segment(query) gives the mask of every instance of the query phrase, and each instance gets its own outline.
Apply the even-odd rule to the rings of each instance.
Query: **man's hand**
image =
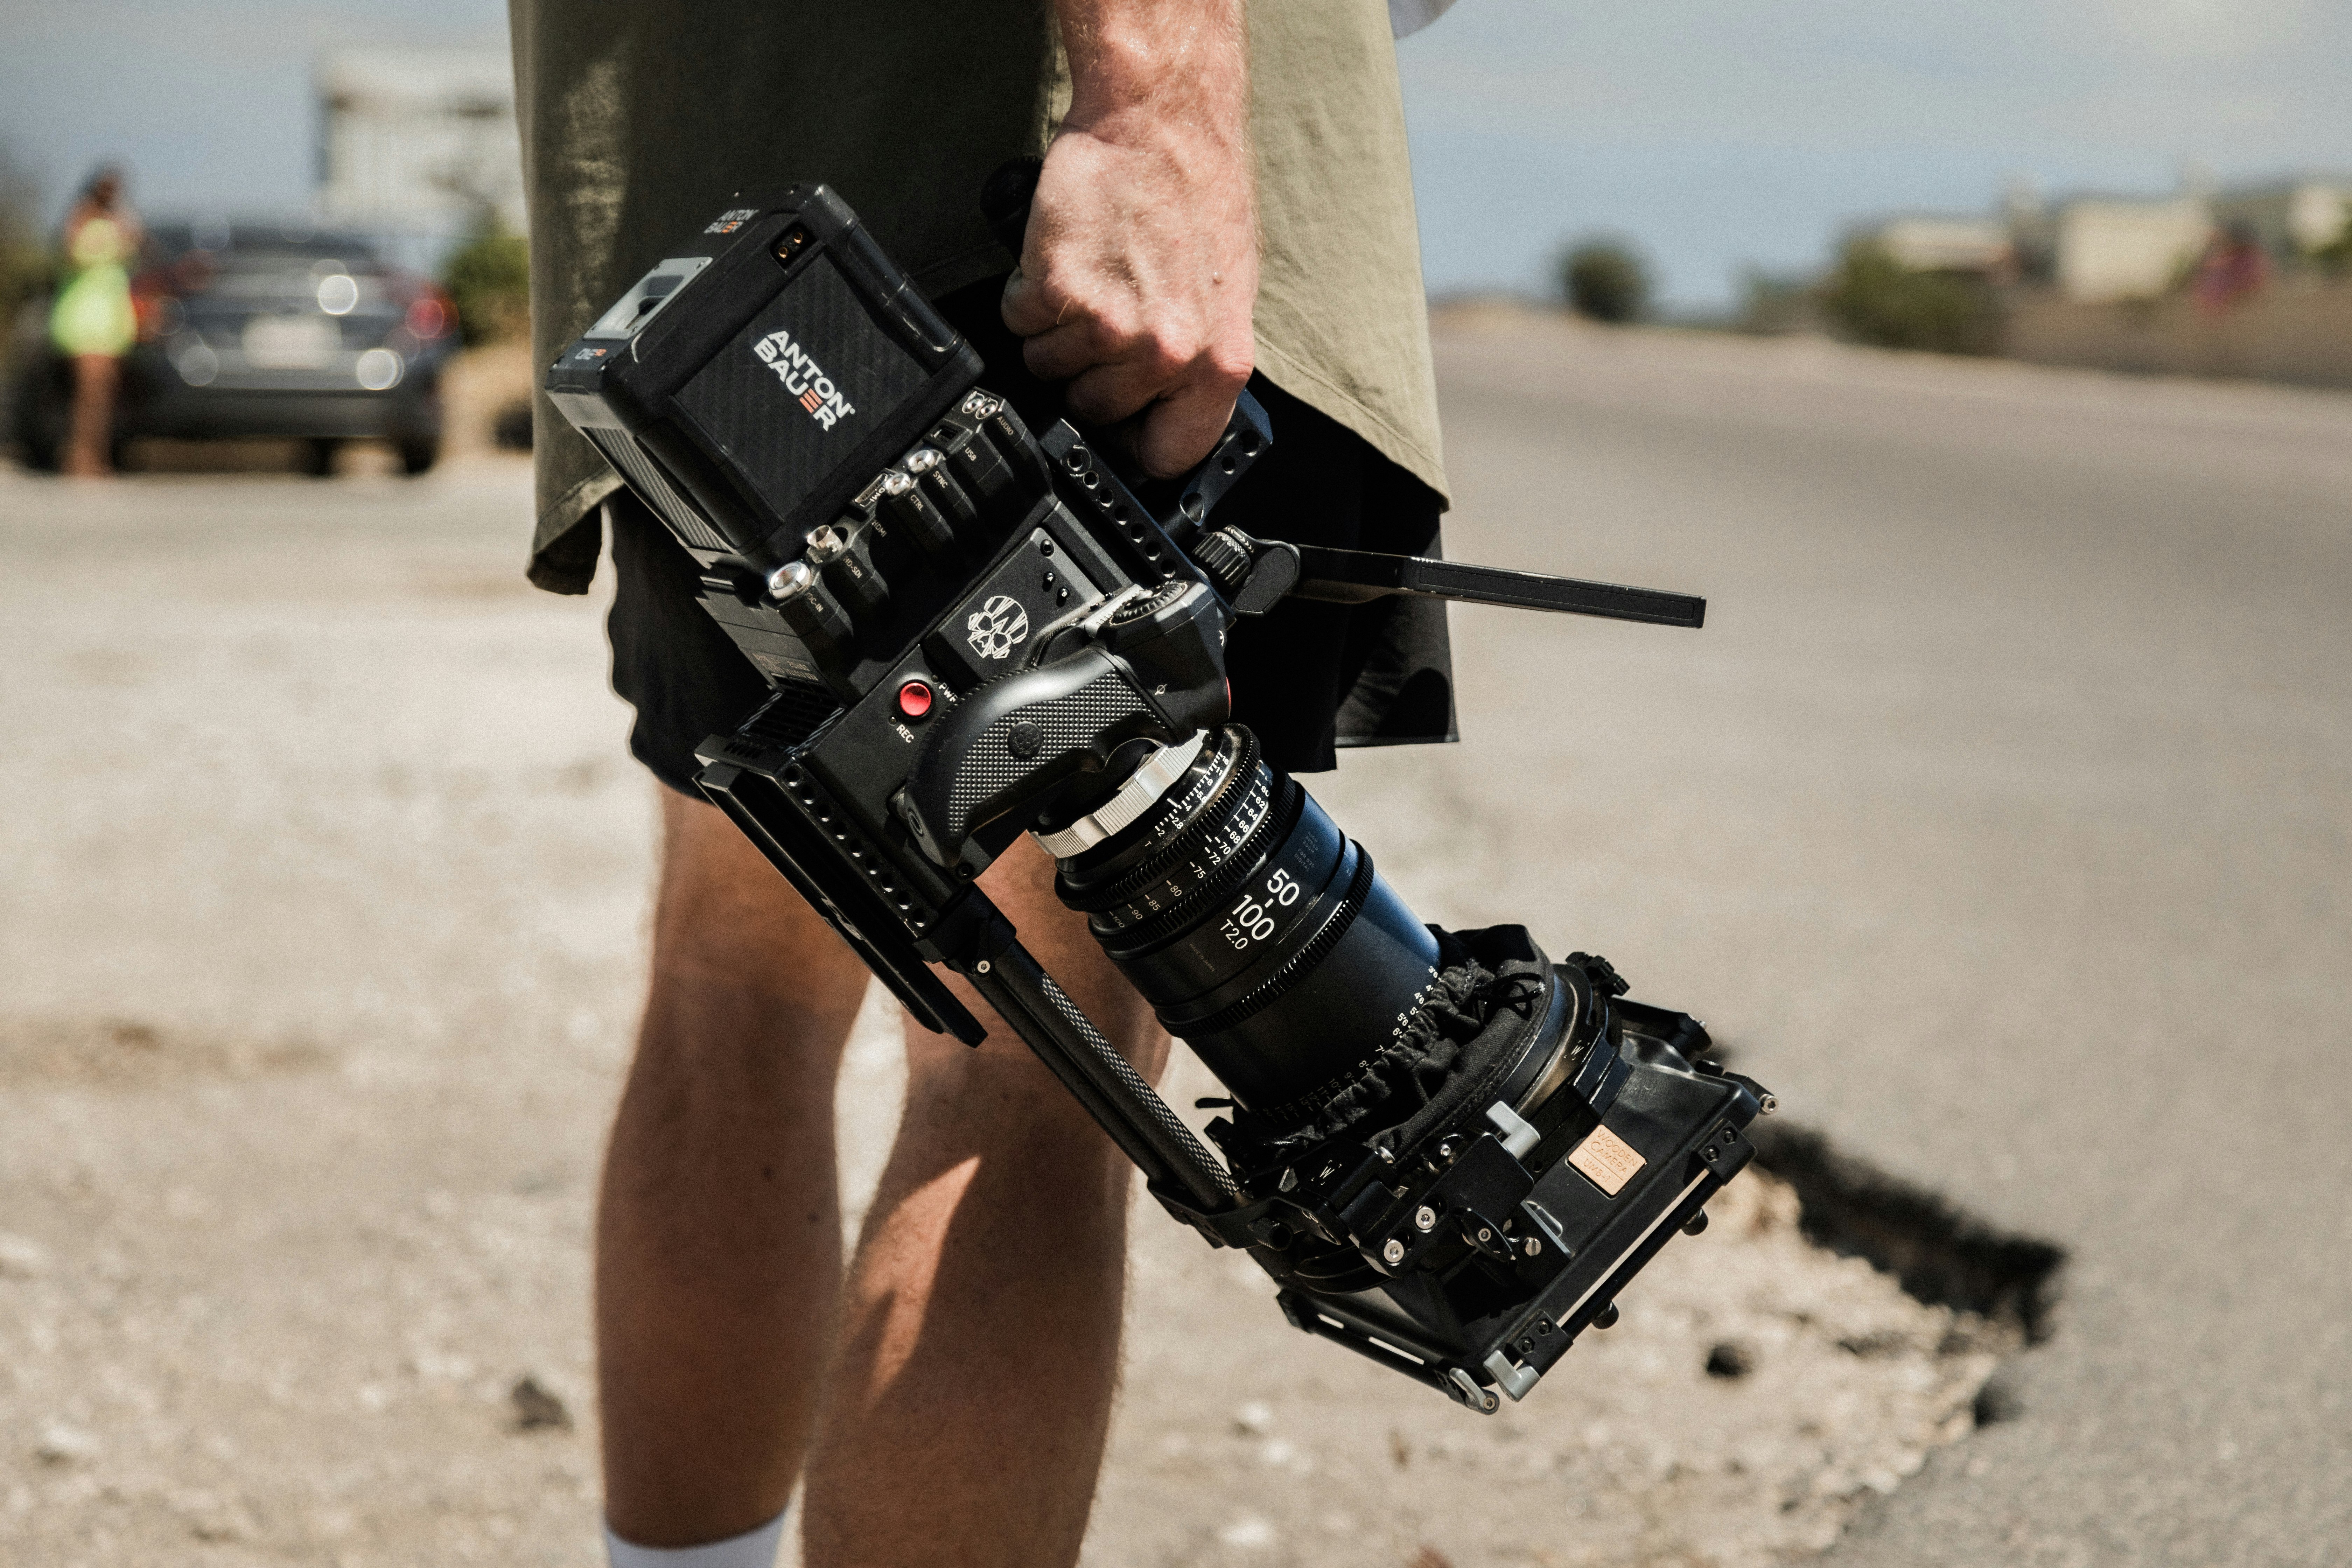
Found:
[[[1002,304],[1006,325],[1025,339],[1025,363],[1039,376],[1066,381],[1071,415],[1097,426],[1140,416],[1129,434],[1139,465],[1156,478],[1177,475],[1206,456],[1223,428],[1254,363],[1252,319],[1258,273],[1253,165],[1247,137],[1249,97],[1240,0],[1055,0],[1075,84],[1071,110],[1045,159],[1022,253]]]

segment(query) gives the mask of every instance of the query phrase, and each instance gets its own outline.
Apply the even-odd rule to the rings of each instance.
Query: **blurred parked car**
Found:
[[[342,440],[380,438],[394,445],[404,471],[417,475],[434,466],[442,442],[439,373],[458,342],[454,310],[446,296],[427,279],[385,266],[363,237],[264,224],[161,224],[149,228],[150,245],[132,283],[140,339],[125,363],[114,445],[142,436],[190,438],[244,437],[296,437],[304,441],[308,471],[326,474]],[[71,367],[47,342],[45,310],[27,310],[16,327],[14,424],[22,456],[34,468],[53,468],[64,440],[71,401]]]

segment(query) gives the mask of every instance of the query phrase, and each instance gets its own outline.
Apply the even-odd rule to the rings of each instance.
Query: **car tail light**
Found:
[[[446,298],[436,291],[427,291],[421,294],[408,305],[404,323],[407,329],[417,340],[427,342],[438,338],[448,331],[454,321],[454,312]]]
[[[177,298],[151,276],[143,275],[133,281],[131,300],[138,339],[143,342],[153,342],[174,333],[184,322],[184,312]]]

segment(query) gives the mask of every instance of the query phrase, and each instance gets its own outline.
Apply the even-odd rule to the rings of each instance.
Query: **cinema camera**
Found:
[[[1424,925],[1303,788],[1265,763],[1249,730],[1229,722],[1223,647],[1228,626],[1291,595],[1349,602],[1404,594],[1698,627],[1701,600],[1433,560],[1298,546],[1208,525],[1209,511],[1274,437],[1246,395],[1213,454],[1183,481],[1131,485],[1067,422],[1036,435],[981,381],[980,356],[929,308],[831,189],[802,184],[770,205],[740,205],[650,270],[550,367],[547,392],[699,563],[704,605],[773,689],[737,731],[704,742],[698,783],[923,1025],[976,1044],[985,1032],[929,965],[961,973],[1145,1173],[1157,1201],[1213,1245],[1244,1248],[1274,1279],[1287,1320],[1489,1413],[1525,1394],[1586,1328],[1608,1328],[1626,1283],[1751,1157],[1744,1129],[1774,1101],[1758,1084],[1706,1060],[1709,1037],[1690,1016],[1634,1002],[1605,960],[1578,952],[1554,964],[1519,926],[1449,932]],[[1213,1156],[1031,957],[974,879],[1024,831],[1058,858],[1057,890],[1129,979],[1228,1089]],[[999,237],[1017,248],[1034,169],[1000,172],[985,202]]]

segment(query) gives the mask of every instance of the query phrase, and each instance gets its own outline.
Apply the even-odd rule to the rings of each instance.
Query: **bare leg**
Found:
[[[908,1026],[909,1083],[905,1119],[859,1244],[843,1305],[841,1346],[826,1388],[807,1485],[803,1530],[809,1568],[1003,1564],[1050,1568],[1076,1562],[1091,1502],[1118,1373],[1129,1166],[1062,1086],[960,981],[955,984],[991,1033],[976,1050]],[[1163,1066],[1167,1043],[1149,1011],[1051,892],[1051,861],[1025,837],[1002,858],[984,884],[1047,970],[1148,1077]]]
[[[744,1532],[782,1510],[802,1464],[832,1331],[842,1267],[834,1139],[834,1087],[841,1052],[868,979],[864,966],[718,809],[662,790],[666,847],[655,919],[652,987],[606,1161],[597,1218],[596,1319],[608,1521],[623,1539],[652,1546],[692,1545]]]
[[[119,379],[119,361],[107,354],[80,354],[74,357],[74,393],[67,448],[62,466],[67,474],[86,477],[103,476],[111,470],[110,453],[116,389]]]

